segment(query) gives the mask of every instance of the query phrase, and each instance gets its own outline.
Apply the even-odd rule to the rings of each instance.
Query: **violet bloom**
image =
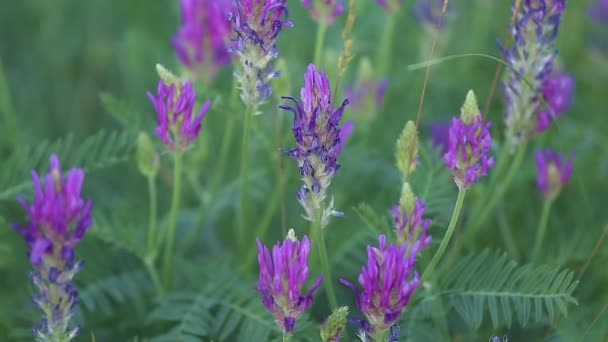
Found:
[[[333,23],[334,19],[339,16],[343,13],[345,8],[343,0],[301,0],[303,6],[311,12],[313,18],[318,22],[322,22],[329,25]]]
[[[273,68],[272,61],[277,58],[278,54],[276,43],[277,38],[283,27],[290,27],[294,25],[287,19],[288,11],[285,0],[236,0],[237,11],[230,14],[230,19],[234,31],[236,35],[232,40],[230,51],[240,58],[241,68],[235,72],[241,92],[241,98],[245,104],[252,106],[255,112],[258,107],[272,92],[270,81],[279,76],[280,72]]]
[[[286,153],[298,163],[304,184],[296,196],[304,208],[308,219],[312,221],[320,219],[314,215],[317,210],[322,210],[320,220],[321,227],[325,227],[331,215],[338,215],[342,214],[333,210],[333,205],[323,208],[326,196],[326,192],[333,176],[340,167],[337,160],[343,144],[349,129],[339,126],[345,106],[349,103],[346,99],[338,109],[334,108],[331,103],[331,88],[326,74],[322,71],[318,71],[314,65],[310,64],[305,75],[305,83],[301,91],[301,102],[292,97],[282,97],[294,101],[294,106],[283,105],[279,107],[294,113],[293,133],[297,146]]]
[[[231,34],[230,22],[227,17],[232,8],[230,0],[181,0],[181,12],[182,22],[178,32],[172,37],[172,44],[180,61],[191,71],[198,72],[209,79],[212,78],[218,68],[230,62],[230,55],[227,50]]]
[[[537,114],[537,122],[536,131],[539,132],[546,130],[557,116],[566,111],[570,106],[572,95],[574,88],[574,77],[557,72],[545,79],[541,87],[543,98],[546,104],[546,107],[539,110]]]
[[[421,241],[417,246],[420,250],[425,248],[431,243],[432,239],[427,233],[430,223],[430,219],[423,219],[422,217],[426,208],[424,202],[419,198],[415,197],[410,188],[408,183],[405,183],[403,193],[399,204],[395,204],[392,208],[393,220],[397,237],[397,242],[402,243],[406,241]]]
[[[594,21],[598,23],[604,23],[608,22],[608,0],[597,0],[589,6],[588,13],[589,17]]]
[[[297,318],[311,305],[313,292],[319,287],[323,279],[321,275],[314,282],[306,295],[302,294],[302,289],[308,277],[309,270],[308,265],[308,257],[310,250],[310,242],[307,236],[303,237],[301,241],[296,238],[293,229],[290,229],[286,238],[283,243],[277,242],[272,249],[272,255],[267,247],[257,238],[258,254],[258,261],[260,269],[259,278],[256,290],[261,293],[264,306],[272,313],[278,326],[285,332],[293,332]]]
[[[558,195],[562,187],[567,183],[572,171],[572,160],[564,160],[563,156],[549,149],[537,150],[535,156],[536,165],[538,173],[536,181],[537,189],[545,195],[545,197],[552,200]]]
[[[545,108],[540,100],[540,94],[547,95],[543,93],[545,83],[551,76],[554,60],[557,53],[554,44],[565,5],[565,0],[524,0],[521,4],[521,8],[514,25],[511,28],[515,43],[513,47],[505,51],[505,59],[514,67],[507,70],[503,82],[503,90],[506,107],[505,117],[507,129],[506,135],[508,144],[513,151],[522,141],[534,135],[539,128],[544,129],[547,125],[547,118],[557,115],[552,112],[543,112],[543,110],[552,110],[551,106]],[[547,103],[551,104],[551,99],[545,99]]]
[[[159,138],[171,151],[182,152],[188,148],[192,141],[198,137],[201,127],[201,122],[208,110],[211,104],[211,100],[206,100],[203,104],[197,115],[193,118],[193,110],[196,100],[196,95],[193,89],[192,81],[185,82],[176,84],[172,83],[168,85],[161,79],[158,84],[157,93],[156,98],[150,91],[147,94],[157,113],[157,125],[155,132]]]
[[[70,169],[64,177],[56,155],[51,155],[50,160],[50,169],[42,180],[35,171],[31,172],[34,190],[34,199],[30,204],[22,197],[17,198],[26,211],[30,221],[25,225],[13,224],[14,228],[21,233],[29,247],[28,255],[35,269],[31,274],[31,280],[39,292],[32,299],[45,315],[33,330],[37,338],[44,341],[69,341],[77,335],[79,328],[68,328],[78,297],[78,293],[72,282],[74,275],[81,269],[83,262],[74,260],[74,249],[92,223],[90,212],[92,203],[91,199],[83,200],[80,193],[84,178],[84,170],[76,168]]]
[[[448,149],[444,156],[444,161],[449,169],[451,169],[454,175],[454,180],[459,188],[466,188],[476,182],[481,176],[485,176],[490,168],[494,163],[494,159],[488,155],[491,147],[491,138],[489,130],[490,122],[485,123],[482,118],[473,92],[469,91],[466,101],[462,108],[460,117],[453,118],[449,133],[449,142]]]
[[[419,284],[420,278],[414,267],[417,249],[415,246],[421,241],[411,242],[414,246],[410,246],[406,243],[401,245],[387,244],[385,235],[380,235],[378,248],[367,245],[367,264],[362,267],[358,280],[362,288],[361,293],[353,284],[346,280],[340,279],[341,283],[349,287],[354,291],[357,305],[368,321],[361,322],[364,331],[371,336],[383,335],[393,325],[400,315],[403,308],[407,305],[412,294]],[[410,252],[406,253],[409,247]]]
[[[432,123],[429,128],[430,133],[433,145],[434,148],[439,148],[442,154],[446,153],[449,143],[449,132],[451,124],[450,121],[439,120]]]

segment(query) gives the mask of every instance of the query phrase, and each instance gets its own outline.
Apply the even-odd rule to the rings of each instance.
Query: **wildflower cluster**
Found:
[[[339,108],[333,108],[331,101],[331,88],[326,74],[322,71],[317,70],[311,63],[308,67],[304,80],[304,86],[301,90],[301,101],[291,97],[283,97],[294,101],[294,106],[283,105],[279,108],[290,111],[294,114],[293,133],[297,146],[287,151],[288,155],[298,163],[304,184],[298,192],[297,198],[306,211],[307,219],[312,220],[318,219],[315,214],[315,210],[322,210],[320,216],[322,228],[326,226],[331,215],[341,215],[333,209],[333,203],[323,209],[326,193],[333,176],[340,168],[337,160],[344,142],[352,129],[352,123],[346,123],[343,127],[339,126],[345,106],[349,103],[346,99]]]
[[[553,73],[554,66],[557,53],[554,46],[555,40],[565,6],[565,0],[523,0],[521,4],[521,8],[514,23],[511,28],[515,43],[513,47],[505,51],[506,61],[514,67],[506,73],[503,83],[504,97],[506,108],[505,118],[507,127],[506,135],[509,146],[513,149],[523,141],[538,132],[545,130],[553,119],[562,112],[567,109],[572,90],[573,79],[560,72]]]
[[[38,292],[33,298],[34,303],[44,312],[44,316],[34,330],[36,337],[42,341],[69,341],[77,335],[79,328],[70,328],[69,324],[78,300],[78,292],[71,281],[81,268],[84,262],[75,260],[74,249],[92,223],[90,212],[92,204],[90,199],[84,200],[80,194],[84,178],[83,170],[75,168],[68,171],[64,177],[57,155],[52,155],[49,162],[50,166],[49,172],[42,178],[33,170],[32,177],[34,192],[34,199],[30,204],[20,196],[19,200],[30,219],[25,225],[13,224],[14,228],[21,233],[29,247],[29,258],[35,269],[31,274],[31,279]]]
[[[279,55],[276,43],[279,34],[283,27],[293,27],[293,23],[288,20],[288,11],[285,0],[238,0],[236,4],[236,10],[230,13],[230,19],[234,31],[236,35],[233,39],[229,50],[240,58],[240,68],[235,73],[241,92],[241,98],[244,103],[256,109],[272,92],[270,81],[279,76],[280,72],[274,69],[272,62]]]
[[[554,199],[559,193],[568,180],[572,171],[572,160],[564,160],[563,156],[549,149],[536,151],[535,158],[538,175],[536,181],[537,189],[544,194],[547,199]]]

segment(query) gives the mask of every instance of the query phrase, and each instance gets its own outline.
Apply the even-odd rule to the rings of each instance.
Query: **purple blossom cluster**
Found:
[[[313,220],[314,212],[322,207],[326,197],[326,191],[330,184],[332,177],[340,167],[337,160],[345,140],[352,130],[352,123],[345,123],[343,127],[339,126],[345,106],[349,103],[346,99],[339,108],[333,108],[331,101],[331,88],[326,74],[322,71],[318,71],[314,65],[310,64],[304,78],[304,86],[301,90],[301,101],[291,97],[283,97],[293,101],[293,106],[283,105],[279,108],[290,111],[294,114],[293,133],[297,146],[287,151],[287,155],[297,161],[304,184],[297,194],[298,200],[306,210],[307,218]],[[321,219],[321,226],[325,226],[330,216],[339,214],[331,206],[324,208]]]
[[[197,138],[201,128],[201,121],[205,116],[211,104],[211,100],[206,100],[201,107],[198,113],[193,118],[193,110],[196,100],[196,95],[191,81],[167,84],[161,79],[158,84],[156,96],[149,92],[147,94],[157,113],[157,125],[155,132],[161,141],[172,151],[185,151],[193,141]]]
[[[16,224],[12,225],[22,235],[29,247],[29,258],[35,269],[31,274],[31,280],[39,292],[33,297],[33,301],[45,314],[34,330],[35,335],[42,341],[69,341],[77,335],[79,328],[69,328],[69,323],[78,300],[78,292],[72,282],[74,276],[82,267],[83,261],[75,261],[74,249],[92,223],[90,212],[92,204],[91,199],[84,200],[80,194],[84,178],[84,171],[78,168],[70,169],[64,177],[57,155],[51,155],[50,160],[50,169],[43,179],[33,170],[32,177],[34,192],[34,199],[30,204],[22,197],[17,198],[27,213],[29,220],[25,225]]]
[[[293,332],[297,318],[311,305],[313,292],[320,286],[323,279],[322,274],[318,277],[304,296],[302,289],[308,277],[309,270],[308,265],[308,257],[310,250],[310,241],[306,235],[301,241],[296,238],[292,228],[283,243],[277,242],[272,249],[272,252],[257,239],[258,253],[258,261],[260,269],[258,283],[256,289],[260,292],[264,306],[272,313],[278,326],[285,332],[289,333]]]
[[[345,8],[343,0],[301,0],[304,7],[310,11],[312,16],[316,21],[324,23],[328,25],[333,23],[334,19],[339,16],[344,12]]]
[[[362,267],[358,280],[363,290],[358,290],[356,286],[344,279],[340,279],[341,283],[349,287],[354,291],[357,306],[364,314],[367,320],[362,322],[362,327],[366,334],[374,336],[390,329],[400,315],[420,281],[419,273],[413,268],[416,254],[419,250],[420,241],[411,241],[400,245],[388,244],[384,235],[380,235],[378,247],[367,246],[367,264]]]
[[[236,0],[236,11],[230,14],[230,19],[234,31],[236,35],[233,39],[229,50],[240,59],[241,68],[235,72],[241,92],[241,98],[245,104],[252,106],[255,110],[273,92],[269,82],[280,75],[280,71],[274,70],[272,62],[279,55],[276,43],[279,34],[283,27],[293,27],[292,22],[288,20],[288,11],[285,0]]]
[[[202,74],[207,79],[212,78],[218,68],[230,62],[230,55],[228,51],[228,45],[231,34],[231,29],[228,14],[232,9],[232,1],[228,0],[181,0],[181,15],[182,21],[178,31],[172,38],[172,44],[181,63],[193,72]]]
[[[554,60],[557,53],[554,44],[563,12],[565,8],[565,0],[524,0],[521,4],[521,8],[517,15],[515,23],[511,28],[515,43],[512,48],[505,50],[506,61],[514,67],[507,72],[503,84],[504,99],[507,106],[505,116],[507,128],[507,140],[512,149],[519,145],[521,141],[548,127],[551,120],[559,114],[559,110],[565,110],[564,106],[551,106],[556,100],[561,103],[569,103],[572,90],[572,78],[566,81],[562,78],[553,79],[556,77],[566,77],[560,74],[553,75]]]
[[[414,203],[407,208],[403,205],[397,204],[392,207],[393,220],[395,227],[399,243],[402,243],[406,241],[414,241],[419,240],[420,242],[418,246],[420,250],[425,248],[432,242],[432,237],[427,235],[428,228],[430,224],[430,219],[422,219],[422,217],[426,208],[424,202],[419,198],[415,198]]]
[[[537,150],[535,154],[535,160],[538,173],[536,181],[537,189],[544,194],[546,198],[553,199],[558,195],[562,188],[568,181],[573,168],[572,159],[565,160],[563,156],[549,149]]]

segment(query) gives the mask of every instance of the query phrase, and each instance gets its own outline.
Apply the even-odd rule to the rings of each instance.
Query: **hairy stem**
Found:
[[[182,152],[174,152],[174,172],[173,191],[168,224],[166,234],[166,243],[165,247],[163,271],[164,280],[167,285],[171,283],[172,271],[173,248],[178,215],[180,204],[182,168]]]
[[[337,302],[337,298],[334,291],[329,261],[324,234],[324,230],[321,226],[321,209],[315,209],[315,214],[311,223],[312,227],[312,234],[319,237],[313,242],[317,247],[320,262],[324,278],[323,285],[325,288],[328,301],[332,311],[338,307]]]
[[[249,108],[245,114],[243,129],[241,157],[240,188],[240,203],[237,230],[236,234],[239,248],[243,248],[246,242],[245,233],[245,224],[247,212],[247,203],[249,187],[249,148],[250,134],[252,129],[253,109]]]
[[[537,260],[542,244],[546,230],[549,216],[553,201],[552,199],[546,199],[544,202],[540,219],[538,225],[536,238],[532,256],[532,260]]]
[[[320,20],[317,27],[317,31],[315,43],[314,57],[313,60],[314,65],[318,68],[322,67],[321,62],[321,57],[325,39],[327,28],[327,24],[324,20]]]
[[[430,263],[427,267],[423,273],[422,277],[422,281],[428,280],[434,269],[444,253],[450,240],[455,228],[458,221],[463,204],[466,193],[466,188],[459,188],[458,196],[456,202],[449,225],[441,243],[438,249]]]

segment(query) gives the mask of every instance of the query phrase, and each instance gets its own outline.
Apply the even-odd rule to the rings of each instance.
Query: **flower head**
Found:
[[[322,71],[318,71],[314,65],[310,64],[305,75],[305,83],[301,91],[301,101],[291,97],[283,97],[294,101],[294,106],[283,105],[279,108],[290,111],[294,114],[293,132],[297,146],[287,151],[288,155],[294,159],[298,164],[304,184],[298,192],[298,199],[306,211],[308,218],[312,220],[314,211],[323,205],[329,185],[333,176],[340,167],[337,160],[345,140],[352,129],[352,123],[340,127],[339,123],[348,100],[345,100],[339,108],[333,108],[331,101],[331,88],[326,74]],[[323,209],[321,224],[322,228],[327,224],[329,216],[338,214],[331,205]]]
[[[335,18],[343,13],[345,8],[343,0],[301,0],[304,7],[310,11],[314,19],[317,21],[323,22],[328,25],[332,23]]]
[[[447,151],[444,156],[444,161],[449,169],[453,171],[455,181],[459,188],[466,188],[477,181],[481,176],[485,176],[492,165],[493,167],[494,159],[488,155],[491,147],[491,138],[489,130],[491,123],[485,123],[481,117],[475,96],[473,92],[469,91],[466,101],[462,108],[460,117],[453,118],[449,133],[449,143]]]
[[[400,202],[392,207],[393,220],[397,237],[398,244],[407,241],[420,241],[417,247],[421,250],[427,247],[433,239],[426,235],[430,224],[430,219],[422,219],[426,208],[424,202],[419,198],[415,197],[410,187],[409,183],[405,182],[403,186]]]
[[[245,104],[251,105],[256,109],[272,92],[270,81],[279,76],[279,72],[273,68],[272,62],[278,55],[278,50],[276,46],[276,40],[283,27],[290,27],[294,25],[287,19],[288,11],[285,0],[237,0],[236,5],[237,9],[229,15],[233,29],[236,35],[232,40],[230,51],[239,57],[241,62],[241,68],[235,72],[241,91],[241,98]]]
[[[562,188],[568,181],[572,171],[572,160],[564,160],[563,156],[549,149],[537,150],[535,156],[536,165],[538,173],[536,181],[537,189],[544,194],[546,198],[553,199],[558,195]]]
[[[367,245],[367,264],[362,267],[358,280],[362,288],[361,292],[351,283],[343,279],[339,280],[345,285],[349,287],[354,291],[357,305],[367,319],[363,324],[368,333],[373,336],[378,333],[388,330],[398,318],[403,308],[407,305],[412,294],[419,284],[419,274],[413,268],[418,247],[410,246],[408,254],[408,243],[400,245],[387,244],[385,235],[380,235],[378,248]],[[415,245],[421,242],[411,242]]]
[[[62,336],[62,340],[71,340],[78,332],[78,328],[68,329],[68,324],[78,299],[78,293],[72,283],[72,279],[82,266],[82,262],[74,262],[74,247],[82,238],[92,222],[90,212],[92,203],[91,199],[84,200],[80,194],[84,178],[83,170],[75,168],[68,171],[65,176],[62,172],[60,163],[56,155],[51,155],[50,160],[50,169],[43,179],[33,170],[32,174],[34,198],[30,204],[22,197],[17,198],[30,218],[26,225],[14,224],[14,228],[21,233],[29,247],[29,257],[36,270],[30,275],[33,283],[40,291],[33,299],[45,315],[33,331],[42,341],[52,337]]]
[[[608,22],[608,0],[597,0],[589,6],[588,13],[589,17],[594,21],[600,23],[604,23]]]
[[[539,109],[537,116],[537,122],[536,131],[539,132],[543,131],[549,127],[551,122],[559,115],[567,110],[570,106],[572,95],[574,88],[574,79],[571,75],[566,75],[560,72],[554,73],[542,82],[541,88],[544,101],[547,105],[546,108]]]
[[[165,80],[161,79],[158,84],[157,93],[155,97],[150,91],[147,94],[157,113],[157,125],[155,132],[159,139],[173,151],[183,151],[187,149],[193,140],[197,138],[201,128],[201,122],[208,110],[211,104],[211,100],[206,100],[203,104],[197,115],[193,117],[193,110],[196,100],[196,95],[191,81],[166,84]]]
[[[181,12],[182,22],[178,32],[172,37],[172,44],[181,62],[190,70],[212,77],[217,68],[230,62],[230,56],[227,49],[231,33],[230,23],[227,17],[232,5],[230,0],[181,0]]]
[[[405,125],[396,143],[395,154],[396,164],[401,173],[403,181],[407,180],[415,170],[418,157],[418,134],[416,124],[410,120]]]
[[[541,95],[547,96],[544,92],[546,86],[552,87],[551,83],[546,83],[551,76],[555,56],[557,55],[554,44],[565,5],[565,0],[523,0],[521,4],[521,9],[516,15],[516,21],[511,28],[515,43],[512,48],[505,50],[505,57],[508,63],[514,67],[506,72],[503,85],[504,100],[506,104],[506,110],[505,117],[507,129],[506,137],[511,149],[515,149],[522,141],[534,135],[538,131],[548,127],[548,119],[556,115],[551,107],[550,101],[545,101],[550,105],[546,109],[540,100]]]
[[[277,242],[272,249],[272,255],[267,247],[257,238],[258,254],[258,261],[260,269],[259,278],[256,290],[261,293],[264,306],[272,313],[278,326],[285,332],[290,332],[294,330],[296,320],[312,303],[312,294],[320,285],[323,279],[320,275],[305,295],[301,291],[308,277],[308,255],[310,251],[310,242],[307,236],[303,237],[301,241],[296,238],[292,228],[283,243]]]
[[[344,92],[346,98],[349,99],[353,111],[357,114],[356,118],[366,125],[376,117],[382,105],[388,84],[388,78],[379,79],[375,77],[370,60],[365,58],[360,61],[357,79],[352,86],[345,87]]]
[[[348,307],[343,306],[336,309],[333,312],[321,325],[321,338],[322,342],[339,342],[340,340],[346,324],[349,311]]]

